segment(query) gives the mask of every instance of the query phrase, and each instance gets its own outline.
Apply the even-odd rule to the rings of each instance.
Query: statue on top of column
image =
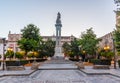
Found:
[[[120,0],[114,0],[115,4],[117,4],[117,6],[120,6]]]
[[[56,24],[61,24],[61,19],[60,21],[61,15],[58,11],[56,22]]]

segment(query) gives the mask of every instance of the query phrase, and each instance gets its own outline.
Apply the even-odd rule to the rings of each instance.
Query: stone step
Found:
[[[44,63],[49,64],[67,64],[74,63],[72,64],[76,63],[69,60],[55,60],[51,59],[53,60],[49,60]]]
[[[79,70],[76,68],[39,68],[39,70]]]
[[[32,81],[35,83],[87,83],[83,80],[57,80],[59,81],[53,80],[48,80],[44,81]]]

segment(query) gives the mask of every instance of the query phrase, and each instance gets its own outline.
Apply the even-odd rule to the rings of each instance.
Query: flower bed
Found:
[[[33,65],[30,63],[23,65],[27,67],[28,67]]]

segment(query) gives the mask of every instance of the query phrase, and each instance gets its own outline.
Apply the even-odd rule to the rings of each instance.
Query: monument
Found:
[[[61,39],[61,26],[62,28],[61,19],[61,14],[58,12],[55,26],[56,28],[56,42],[55,51],[54,58],[56,58],[57,59],[62,57],[63,59],[62,52]]]

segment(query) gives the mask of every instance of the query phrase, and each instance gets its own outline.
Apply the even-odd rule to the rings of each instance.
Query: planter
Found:
[[[25,70],[31,70],[31,66],[24,66]]]
[[[51,60],[51,57],[48,57],[47,60]]]
[[[24,65],[25,70],[31,70],[31,68],[32,64],[30,63]]]

